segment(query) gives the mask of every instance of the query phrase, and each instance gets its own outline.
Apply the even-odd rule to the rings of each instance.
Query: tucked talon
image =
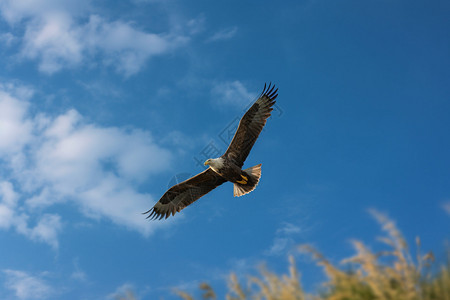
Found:
[[[242,180],[238,181],[236,181],[237,183],[242,184],[247,184],[248,182],[248,178],[246,176],[242,175],[241,176]]]

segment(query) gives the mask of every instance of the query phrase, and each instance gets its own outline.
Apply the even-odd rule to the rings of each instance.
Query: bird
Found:
[[[246,169],[242,169],[244,163],[252,148],[271,114],[277,97],[278,88],[269,83],[269,85],[265,84],[263,90],[258,98],[242,117],[235,134],[232,140],[224,154],[217,158],[210,158],[205,161],[204,165],[209,167],[204,171],[184,181],[173,186],[167,190],[156,204],[149,210],[143,213],[147,215],[147,219],[156,220],[167,219],[191,204],[217,187],[228,181],[234,184],[233,193],[235,197],[239,197],[249,193],[255,189],[259,182],[261,175],[261,164],[256,165]]]

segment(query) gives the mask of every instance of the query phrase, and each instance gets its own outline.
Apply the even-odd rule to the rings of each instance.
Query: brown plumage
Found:
[[[155,205],[152,210],[145,212],[150,213],[147,218],[161,219],[164,217],[166,218],[178,212],[212,190],[227,181],[210,168],[208,169],[181,183],[175,185],[168,190]]]
[[[255,166],[244,170],[241,169],[244,163],[273,109],[277,95],[277,89],[269,83],[269,86],[264,85],[264,89],[256,101],[244,115],[240,121],[238,128],[227,150],[221,157],[214,159],[209,159],[204,163],[211,166],[208,169],[185,181],[171,187],[151,209],[143,214],[148,214],[147,218],[156,219],[166,218],[178,212],[215,188],[227,181],[234,183],[234,196],[242,196],[254,190],[258,184],[261,174],[261,164]]]

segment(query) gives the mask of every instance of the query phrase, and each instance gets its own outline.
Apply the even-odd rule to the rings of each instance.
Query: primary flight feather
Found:
[[[228,148],[224,154],[218,158],[212,158],[205,161],[205,165],[209,165],[208,169],[182,182],[171,187],[151,209],[143,214],[148,214],[147,218],[156,219],[168,218],[181,210],[220,185],[228,181],[234,183],[234,196],[242,196],[254,190],[258,184],[261,174],[261,164],[243,170],[241,169],[255,142],[262,130],[273,109],[277,95],[277,89],[269,83],[269,86],[264,85],[263,91],[255,102],[248,110],[241,119],[237,130]]]

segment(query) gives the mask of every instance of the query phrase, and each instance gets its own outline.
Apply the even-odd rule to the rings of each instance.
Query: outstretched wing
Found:
[[[173,215],[181,210],[226,181],[226,180],[211,169],[210,168],[185,181],[171,187],[152,208],[143,214],[149,214],[146,218],[157,219],[167,218],[171,215]]]
[[[244,115],[240,121],[238,128],[227,150],[224,155],[241,168],[243,164],[265,124],[268,117],[273,109],[272,107],[275,103],[275,99],[277,96],[277,89],[269,83],[269,86],[264,85],[264,88],[260,96],[257,100]]]

